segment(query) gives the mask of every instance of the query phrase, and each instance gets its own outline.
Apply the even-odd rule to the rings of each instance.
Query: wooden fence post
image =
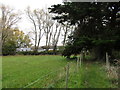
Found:
[[[108,70],[110,67],[108,54],[106,51],[106,66]]]
[[[79,57],[77,57],[77,73],[79,69]]]
[[[69,72],[69,64],[68,62],[66,69],[66,88],[68,88],[68,84]]]

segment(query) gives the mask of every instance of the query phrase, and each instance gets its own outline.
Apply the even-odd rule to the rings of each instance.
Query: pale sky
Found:
[[[24,14],[26,13],[24,12],[27,7],[30,6],[31,9],[36,9],[37,8],[41,9],[49,7],[52,5],[57,4],[61,4],[62,2],[62,0],[0,0],[0,4],[8,5],[9,7],[13,8],[18,11],[19,10],[23,13],[22,17],[22,21],[21,19],[19,23],[18,22],[18,27],[26,33],[28,33],[31,29],[32,25],[31,24],[27,18],[28,17]],[[41,44],[42,43],[43,46],[45,43],[44,41],[46,40],[42,40]],[[59,42],[59,45],[61,45],[61,42]]]
[[[27,6],[31,6],[30,7],[35,9],[36,8],[44,8],[46,6],[50,6],[54,4],[57,4],[62,3],[62,0],[0,0],[0,3],[2,3],[13,7],[17,9],[24,10]]]

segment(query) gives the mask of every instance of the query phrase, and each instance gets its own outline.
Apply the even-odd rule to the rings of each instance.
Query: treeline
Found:
[[[1,16],[0,19],[0,28],[2,50],[2,54],[5,55],[12,55],[16,54],[16,48],[30,48],[34,46],[34,48],[33,49],[36,54],[38,51],[38,49],[41,45],[41,40],[44,39],[45,45],[45,47],[49,47],[47,48],[46,49],[47,52],[52,45],[53,49],[53,52],[56,53],[58,43],[61,37],[62,37],[62,40],[63,46],[65,45],[67,37],[71,32],[75,26],[68,26],[67,23],[65,24],[58,23],[57,21],[52,19],[53,15],[48,12],[48,9],[44,10],[45,9],[37,9],[31,10],[30,7],[26,8],[24,14],[26,14],[27,17],[30,22],[33,26],[32,25],[31,29],[28,34],[25,34],[23,31],[25,30],[20,30],[18,26],[17,28],[17,23],[18,25],[19,21],[22,21],[22,14],[19,12],[17,12],[13,9],[8,6],[2,5],[0,5]]]
[[[53,50],[48,50],[50,51],[43,51],[39,52],[31,51],[22,51],[16,52],[15,56],[16,55],[61,55],[62,51],[58,50],[57,49],[55,53]]]
[[[34,40],[34,52],[37,52],[39,47],[41,46],[41,40],[45,38],[45,46],[48,47],[47,49],[46,47],[46,51],[49,51],[49,46],[53,46],[53,52],[56,52],[58,43],[61,37],[62,37],[63,45],[65,48],[62,54],[64,56],[68,58],[70,58],[71,55],[75,55],[79,54],[84,50],[82,49],[89,50],[92,54],[93,52],[94,60],[105,60],[105,53],[108,52],[108,53],[111,58],[115,58],[114,52],[119,52],[120,50],[120,2],[87,2],[89,3],[81,2],[64,2],[63,4],[53,5],[48,9],[45,10],[41,9],[37,9],[31,10],[30,7],[26,8],[25,13],[33,26],[30,30],[34,30],[29,33],[33,37],[28,37],[28,39],[21,42],[20,39],[22,37],[19,37],[15,39],[17,43],[18,44],[13,44],[12,45],[13,41],[9,44],[3,44],[6,43],[12,40],[10,36],[14,36],[15,35],[8,33],[21,18],[18,13],[13,12],[13,10],[9,9],[5,6],[1,6],[2,16],[0,19],[1,24],[2,36],[3,52],[5,51],[4,46],[8,45],[7,47],[7,51],[9,51],[10,47],[14,46],[18,47],[22,47],[20,45],[28,47],[32,44],[31,43],[25,41],[30,41],[30,38],[33,42]],[[26,34],[22,36],[26,37]],[[15,50],[10,50],[13,51]]]
[[[31,10],[29,6],[26,10],[26,14],[28,17],[28,18],[31,22],[33,26],[33,31],[30,33],[34,33],[34,51],[36,51],[36,53],[41,44],[41,40],[44,39],[46,40],[44,41],[45,43],[46,50],[47,52],[52,45],[54,53],[56,51],[59,40],[62,38],[63,47],[66,43],[66,40],[69,34],[71,34],[71,32],[75,27],[74,25],[68,26],[68,24],[67,23],[63,24],[62,23],[58,23],[57,20],[53,20],[53,18],[51,18],[55,15],[48,12],[50,11],[47,9],[43,10],[45,9],[37,9]]]

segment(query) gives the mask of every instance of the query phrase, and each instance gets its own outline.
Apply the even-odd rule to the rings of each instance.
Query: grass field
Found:
[[[3,65],[2,63],[3,69],[2,82],[3,88],[25,88],[23,87],[32,88],[64,88],[65,86],[65,76],[66,72],[65,71],[65,67],[68,62],[64,57],[58,56],[4,56],[3,59]],[[111,87],[116,88],[117,86],[109,81],[108,77],[106,72],[102,66],[102,64],[94,63],[86,63],[82,64],[82,67],[78,70],[80,71],[76,72],[76,62],[74,61],[69,61],[70,65],[70,73],[69,77],[68,86],[70,88],[109,88]]]

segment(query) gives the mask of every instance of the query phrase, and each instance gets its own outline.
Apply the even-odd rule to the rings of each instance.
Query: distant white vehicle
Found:
[[[52,50],[54,49],[50,49],[48,50]]]
[[[17,48],[16,50],[17,52],[22,51],[34,51],[30,48]]]
[[[41,48],[37,50],[39,51],[37,52],[41,52],[46,50]]]
[[[60,50],[58,48],[55,50]],[[48,50],[52,50],[54,49],[50,49]]]

